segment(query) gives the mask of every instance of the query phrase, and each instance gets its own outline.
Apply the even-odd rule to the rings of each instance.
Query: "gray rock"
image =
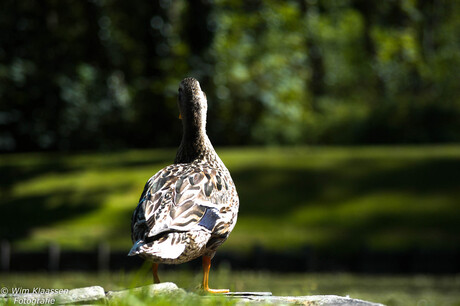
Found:
[[[232,298],[238,298],[242,304],[258,304],[291,305],[299,305],[332,306],[383,306],[382,304],[374,303],[352,298],[332,295],[301,296],[268,296],[246,295],[236,296],[236,295]]]
[[[184,289],[178,288],[178,286],[171,282],[164,282],[166,283],[155,284],[134,288],[130,289],[115,291],[108,291],[106,295],[108,299],[117,298],[121,298],[125,297],[130,294],[136,294],[143,293],[151,296],[160,294],[181,293],[186,293]]]
[[[320,295],[316,296],[312,296],[298,297],[303,301],[314,302],[318,305],[322,306],[324,305],[328,305],[355,306],[384,306],[383,304],[375,303],[370,302],[352,298],[348,297],[344,297],[333,295]]]
[[[37,293],[33,292],[24,294],[5,294],[0,296],[0,302],[8,299],[16,304],[65,304],[84,303],[89,304],[107,299],[120,298],[124,298],[131,294],[144,294],[151,296],[162,294],[187,294],[191,296],[198,297],[195,293],[188,293],[173,283],[161,283],[129,289],[117,291],[109,291],[105,293],[103,288],[99,286],[88,287],[69,290],[63,289],[58,292],[41,292]],[[235,299],[238,305],[300,305],[331,306],[383,306],[382,304],[374,303],[351,298],[332,295],[298,296],[272,296],[271,292],[232,292],[224,295],[231,299]],[[203,296],[199,298],[208,298],[211,296]]]
[[[87,287],[74,289],[70,290],[67,294],[57,295],[56,300],[61,304],[95,301],[105,299],[105,292],[103,288],[99,286],[93,286],[91,287]]]

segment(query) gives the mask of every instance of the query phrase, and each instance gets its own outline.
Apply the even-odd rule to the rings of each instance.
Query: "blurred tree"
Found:
[[[253,1],[249,3],[234,1],[220,1],[216,9],[218,28],[213,47],[216,58],[216,71],[214,79],[216,84],[217,98],[221,101],[222,115],[221,120],[225,126],[224,130],[231,131],[226,135],[228,143],[292,143],[301,142],[303,137],[303,124],[307,118],[310,101],[305,87],[307,76],[307,71],[304,66],[306,54],[303,32],[303,21],[294,2],[280,3],[276,1]]]
[[[209,97],[209,131],[214,142],[221,145],[314,143],[335,144],[380,143],[454,142],[460,141],[460,88],[458,84],[460,59],[460,2],[444,0],[416,0],[379,2],[360,0],[337,1],[329,0],[252,1],[230,0],[213,0],[133,2],[114,0],[20,2],[5,0],[0,5],[0,151],[99,149],[130,147],[174,146],[179,142],[181,129],[176,105],[177,85],[184,76],[196,76]]]
[[[460,29],[458,19],[452,14],[457,14],[460,8],[458,2],[440,1],[405,1],[390,3],[381,13],[379,22],[375,22],[371,28],[374,43],[376,47],[375,64],[376,73],[382,77],[384,90],[377,104],[363,122],[362,138],[358,137],[356,142],[377,142],[381,143],[396,142],[450,142],[460,140],[451,133],[459,130],[460,106],[457,93],[460,88],[457,84],[453,86],[451,80],[459,78],[459,73],[444,65],[440,74],[439,59],[443,58],[444,63],[449,62],[451,68],[459,65],[458,51],[460,46],[458,36]],[[434,36],[439,43],[434,43]],[[443,74],[443,79],[437,78]]]

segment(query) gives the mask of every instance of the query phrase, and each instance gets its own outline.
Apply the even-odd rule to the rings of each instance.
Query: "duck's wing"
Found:
[[[222,220],[227,219],[228,209],[226,209],[227,203],[231,197],[229,188],[234,182],[228,182],[227,175],[221,171],[204,167],[192,167],[188,164],[174,164],[161,170],[149,180],[146,184],[138,205],[133,215],[132,224],[132,238],[134,243],[139,240],[154,241],[171,232],[185,232],[195,230],[204,230],[219,235],[221,231],[225,232],[225,226],[222,226]]]

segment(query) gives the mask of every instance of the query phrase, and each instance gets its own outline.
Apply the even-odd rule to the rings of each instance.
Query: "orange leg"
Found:
[[[210,289],[208,284],[209,278],[209,273],[211,265],[211,258],[208,256],[203,256],[202,260],[203,268],[203,287],[204,291],[211,293],[227,293],[230,291],[227,289]]]
[[[152,266],[152,271],[154,283],[156,284],[160,283],[160,280],[157,273],[158,271],[158,263],[153,263]]]

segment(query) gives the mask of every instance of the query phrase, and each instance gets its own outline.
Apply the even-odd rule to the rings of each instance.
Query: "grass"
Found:
[[[460,248],[460,146],[426,146],[422,147],[374,147],[332,148],[310,147],[272,148],[236,148],[218,149],[219,154],[230,170],[237,186],[241,202],[238,224],[223,248],[242,251],[249,250],[255,245],[271,249],[293,249],[308,245],[319,248],[398,250],[411,248],[432,249]],[[16,249],[42,248],[52,242],[58,242],[63,248],[82,249],[93,248],[99,241],[107,241],[113,249],[130,249],[130,218],[146,180],[173,159],[176,150],[163,149],[159,150],[131,150],[119,152],[61,154],[49,153],[37,153],[0,155],[0,192],[0,209],[6,218],[0,225],[1,236],[11,241]]]
[[[275,295],[338,295],[382,303],[389,306],[422,305],[460,305],[460,276],[381,276],[342,274],[277,274],[266,272],[234,272],[223,268],[212,272],[210,281],[212,286],[218,288],[229,288],[233,291],[271,291]],[[20,274],[0,275],[0,286],[10,288],[14,287],[31,288],[37,287],[58,289],[59,288],[68,289],[96,285],[102,286],[106,290],[118,290],[147,284],[151,284],[151,276],[145,268],[134,273],[111,273],[101,274],[79,273],[43,274]],[[162,296],[154,297],[153,304],[170,305],[182,304],[187,305],[227,305],[234,304],[218,297],[213,299],[201,299],[198,289],[201,279],[201,273],[179,270],[174,271],[160,271],[160,276],[163,281],[171,281],[190,292],[198,293],[198,296],[194,295]],[[143,305],[152,304],[152,298],[144,296],[135,296],[110,304],[119,305]]]
[[[250,250],[256,245],[275,250],[295,249],[308,245],[316,248],[353,250],[364,249],[389,251],[410,249],[447,250],[460,249],[460,146],[322,148],[318,147],[264,148],[236,148],[218,149],[219,154],[230,170],[237,186],[241,202],[238,224],[229,239],[222,247],[234,251]],[[14,249],[41,249],[53,241],[68,249],[91,249],[100,241],[107,241],[113,249],[128,250],[130,246],[130,218],[146,180],[157,171],[171,162],[176,150],[133,150],[118,152],[63,154],[39,153],[0,155],[0,208],[4,217],[0,223],[0,237],[11,241]],[[235,291],[270,291],[278,295],[338,294],[393,305],[460,305],[460,278],[456,276],[382,276],[339,274],[278,274],[267,272],[233,272],[221,265],[219,269],[211,271],[211,286],[225,287]],[[118,273],[0,274],[0,286],[13,287],[71,288],[101,284],[108,291],[151,283],[150,275],[143,269],[136,273]],[[190,291],[195,291],[201,280],[202,274],[178,269],[160,271],[161,281],[172,281]],[[204,301],[187,296],[186,300],[182,297],[157,297],[154,303],[164,305],[198,305]],[[153,301],[141,296],[118,304],[145,305]],[[208,300],[208,305],[225,304],[223,300]]]

